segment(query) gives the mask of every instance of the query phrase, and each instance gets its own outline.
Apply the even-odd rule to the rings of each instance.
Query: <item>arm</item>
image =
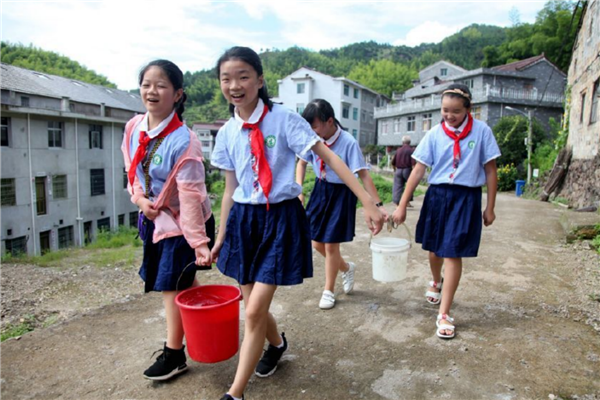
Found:
[[[211,253],[213,261],[217,260],[225,238],[226,226],[229,214],[234,202],[232,198],[234,192],[238,185],[237,179],[235,175],[235,171],[226,171],[225,189],[221,205],[221,212],[219,229],[217,237]]]
[[[493,223],[496,217],[494,211],[496,199],[497,189],[497,167],[495,159],[485,164],[484,167],[486,176],[487,192],[487,203],[486,208],[483,214],[484,225],[489,226]]]
[[[367,169],[362,169],[358,171],[359,177],[363,183],[364,188],[369,194],[377,204],[381,203],[380,197],[378,195],[377,190],[373,182],[371,175]],[[379,208],[383,215],[385,220],[387,220],[388,216],[387,212],[383,206]]]
[[[418,162],[413,169],[406,184],[405,189],[399,204],[392,216],[393,221],[397,224],[401,224],[405,221],[406,217],[406,209],[409,202],[413,194],[419,183],[425,174],[426,168],[425,164]]]
[[[344,162],[321,142],[317,142],[312,148],[312,151],[318,155],[329,167],[333,169],[340,178],[359,199],[363,203],[365,220],[369,228],[375,236],[381,230],[384,220],[383,215],[375,205],[374,200],[361,185]]]
[[[307,164],[307,162],[299,158],[297,163],[296,170],[296,183],[297,183],[302,187],[304,182]],[[304,204],[304,195],[302,192],[299,196],[299,198],[302,204]]]

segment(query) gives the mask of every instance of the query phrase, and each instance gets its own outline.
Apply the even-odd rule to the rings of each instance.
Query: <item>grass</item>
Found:
[[[35,320],[33,315],[27,315],[21,319],[20,323],[16,324],[8,324],[3,330],[0,335],[0,341],[2,342],[10,338],[22,336],[24,334],[30,332],[34,330],[34,324]]]

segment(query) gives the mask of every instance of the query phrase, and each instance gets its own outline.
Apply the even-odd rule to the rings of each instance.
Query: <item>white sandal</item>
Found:
[[[455,319],[446,314],[438,314],[436,322],[436,334],[439,338],[446,339],[451,339],[455,337],[455,327],[453,324]],[[451,323],[449,324],[440,324],[441,319],[446,321]],[[451,334],[443,334],[442,331],[445,331],[448,330],[452,332]]]
[[[438,305],[440,304],[441,300],[441,292],[442,287],[443,283],[443,277],[440,282],[431,281],[429,282],[429,286],[435,289],[439,289],[440,291],[440,292],[427,291],[425,295],[426,299],[429,304]],[[432,298],[436,300],[432,301],[429,299]]]

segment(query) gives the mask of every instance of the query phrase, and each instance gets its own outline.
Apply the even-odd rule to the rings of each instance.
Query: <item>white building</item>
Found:
[[[301,113],[309,102],[319,98],[328,101],[332,106],[336,116],[344,128],[356,138],[361,147],[376,143],[376,123],[374,117],[374,109],[388,104],[389,98],[356,82],[343,77],[334,77],[306,67],[302,67],[279,81],[279,96],[275,101],[281,102],[288,108]]]

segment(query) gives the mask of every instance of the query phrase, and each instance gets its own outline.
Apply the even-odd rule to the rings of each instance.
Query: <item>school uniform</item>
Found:
[[[310,223],[312,240],[322,243],[336,243],[351,242],[355,235],[355,221],[357,200],[356,196],[330,167],[323,163],[321,159],[311,150],[302,160],[311,163],[316,175],[315,185],[306,208],[306,212]],[[331,149],[349,168],[355,174],[361,170],[369,170],[357,142],[352,135],[338,127],[334,135],[325,141],[325,145]]]
[[[267,112],[259,125],[263,135],[265,156],[272,174],[272,186],[267,199],[253,166],[255,160],[250,150],[249,129],[243,127],[244,122],[236,111],[233,116],[218,132],[211,160],[213,166],[228,171],[234,171],[239,184],[232,196],[234,203],[227,220],[225,239],[218,258],[217,267],[223,274],[237,280],[242,285],[257,282],[276,285],[294,285],[313,275],[312,256],[309,227],[305,212],[298,198],[303,188],[295,182],[295,157],[306,154],[319,139],[310,126],[301,116],[275,103],[272,110]],[[264,104],[260,98],[256,108],[247,123],[257,123],[263,114]]]
[[[194,249],[205,243],[211,247],[214,242],[214,220],[205,184],[205,173],[202,161],[202,147],[195,134],[183,124],[163,138],[159,146],[155,146],[158,136],[171,122],[175,115],[175,111],[154,129],[148,131],[148,114],[135,117],[127,123],[122,146],[125,161],[126,171],[130,169],[133,157],[139,146],[140,132],[146,132],[151,139],[147,147],[146,159],[137,165],[133,182],[128,184],[132,203],[144,196],[151,200],[159,213],[153,222],[141,215],[141,235],[144,245],[144,257],[139,273],[145,284],[145,291],[167,291],[184,289],[192,285],[195,275],[196,268],[193,264],[196,258]],[[142,166],[150,157],[148,171],[150,187],[146,188],[146,175]]]
[[[453,153],[454,141],[444,131],[441,124],[434,126],[425,136],[415,150],[412,156],[415,160],[432,168],[428,179],[429,185],[416,229],[416,242],[421,243],[423,249],[433,252],[439,257],[453,258],[464,257],[476,257],[479,249],[482,228],[481,187],[486,184],[484,165],[500,156],[500,151],[491,129],[483,121],[473,120],[472,130],[465,139],[460,140],[460,160],[456,169],[454,165]],[[467,118],[457,130],[461,133],[467,124]]]

